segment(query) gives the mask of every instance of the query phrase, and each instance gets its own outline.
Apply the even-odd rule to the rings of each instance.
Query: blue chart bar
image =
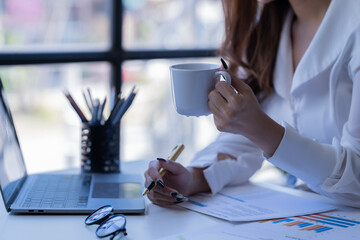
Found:
[[[331,216],[328,218],[333,219],[339,220],[343,222],[347,222],[356,224],[360,224],[360,222],[352,220],[345,219]]]
[[[307,222],[299,224],[297,225],[301,228],[306,227],[313,225],[314,224],[309,223],[305,223]]]
[[[330,222],[331,221],[322,220],[318,220],[315,222],[323,223],[336,226],[345,228],[350,227],[348,225],[344,225],[336,223]]]
[[[206,207],[206,205],[195,201],[189,199],[188,202],[201,207]]]
[[[241,202],[246,202],[243,200],[229,195],[224,194],[220,192],[218,194],[225,197],[235,200]]]
[[[321,220],[326,221],[339,224],[342,225],[350,226],[354,226],[357,224],[342,221],[336,220],[334,220],[330,218],[325,218]]]
[[[326,227],[321,227],[323,228],[316,229],[314,230],[318,233],[323,232],[329,230],[333,229],[334,228]]]
[[[272,223],[288,222],[291,222],[295,220],[287,218],[285,219],[279,220]]]

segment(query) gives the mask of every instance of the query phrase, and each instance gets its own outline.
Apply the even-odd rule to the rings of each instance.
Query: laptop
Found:
[[[5,94],[3,86],[0,79],[0,188],[4,203],[8,212],[30,214],[87,214],[91,213],[98,208],[104,205],[111,205],[116,213],[133,214],[143,214],[145,211],[145,202],[142,196],[143,184],[143,180],[141,175],[129,174],[100,174],[96,173],[62,174],[51,173],[41,174],[27,174],[26,168],[11,113]]]

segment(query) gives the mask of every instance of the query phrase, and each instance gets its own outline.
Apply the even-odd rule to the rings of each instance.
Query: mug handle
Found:
[[[231,78],[229,74],[227,72],[223,71],[219,71],[215,72],[215,77],[216,75],[217,79],[220,79],[220,76],[223,76],[224,78],[228,85],[229,84],[231,87]]]

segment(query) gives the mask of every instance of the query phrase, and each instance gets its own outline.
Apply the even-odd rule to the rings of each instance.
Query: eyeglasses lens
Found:
[[[99,222],[99,221],[107,216],[112,213],[113,209],[111,206],[105,206],[101,208],[100,208],[93,213],[85,219],[85,224],[90,225]]]
[[[108,236],[117,232],[120,230],[125,230],[126,219],[125,218],[123,215],[115,215],[107,220],[102,224],[99,227],[96,232],[97,236],[99,237],[103,237]]]

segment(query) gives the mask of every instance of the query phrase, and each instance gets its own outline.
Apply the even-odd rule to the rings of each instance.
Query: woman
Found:
[[[263,5],[259,18],[257,2],[253,0],[224,0],[225,24],[225,39],[220,52],[230,63],[229,70],[233,77],[233,86],[238,93],[221,81],[209,95],[209,106],[213,113],[216,127],[222,132],[215,142],[197,154],[190,165],[186,168],[177,163],[169,162],[152,161],[145,173],[146,185],[152,180],[160,180],[160,184],[148,194],[149,199],[156,204],[164,206],[176,202],[176,192],[186,196],[196,193],[210,190],[214,194],[229,184],[239,184],[246,181],[261,165],[264,159],[303,180],[312,190],[350,206],[360,207],[360,16],[360,2],[356,0],[289,0],[261,1]],[[160,167],[167,169],[167,173],[162,179],[157,172]],[[159,187],[162,182],[166,187]]]

